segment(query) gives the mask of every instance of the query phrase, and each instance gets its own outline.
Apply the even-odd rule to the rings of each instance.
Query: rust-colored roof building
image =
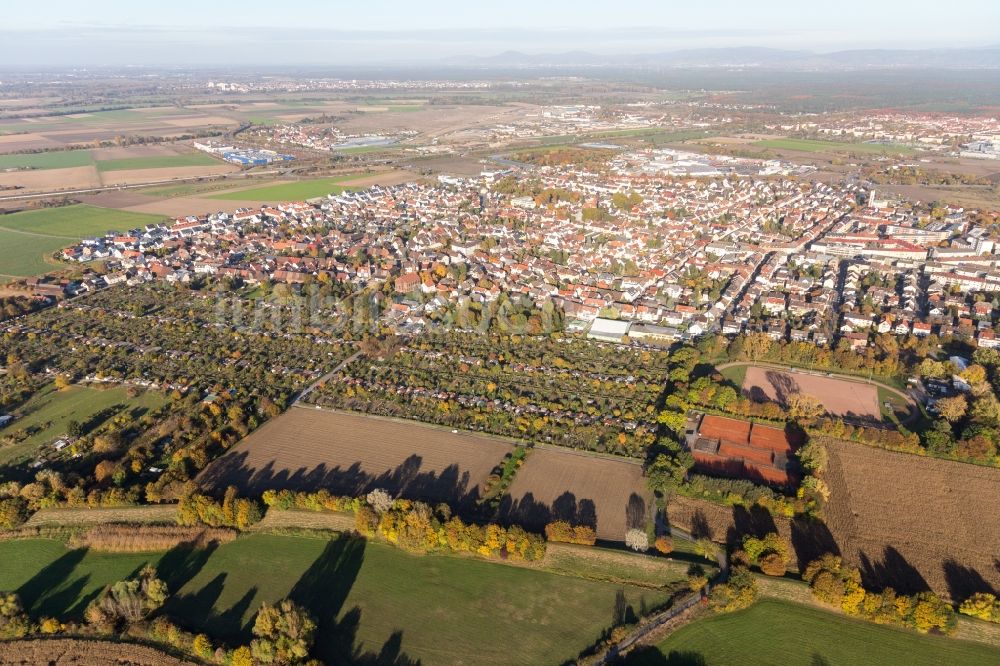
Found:
[[[781,429],[740,420],[710,415],[693,415],[688,421],[686,432],[686,443],[695,460],[696,469],[704,473],[742,478],[782,486],[794,486],[798,481],[798,468],[793,453],[800,443],[796,437]]]

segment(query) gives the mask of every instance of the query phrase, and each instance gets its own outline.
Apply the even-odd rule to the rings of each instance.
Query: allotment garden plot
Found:
[[[657,405],[667,375],[668,353],[607,346],[578,341],[556,341],[540,337],[503,337],[471,334],[427,335],[380,358],[361,356],[309,397],[317,405],[381,415],[409,418],[455,428],[487,432],[528,441],[640,458],[655,438]]]
[[[334,493],[355,496],[380,487],[409,498],[449,502],[456,506],[467,506],[481,496],[482,487],[492,470],[514,446],[497,438],[468,433],[458,433],[417,423],[316,409],[311,407],[296,407],[259,429],[210,466],[199,479],[205,486],[223,487],[232,484],[249,493],[258,493],[269,488],[287,488],[303,490],[326,489]]]

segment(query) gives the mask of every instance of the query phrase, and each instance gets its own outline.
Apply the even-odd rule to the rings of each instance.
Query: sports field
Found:
[[[878,393],[875,385],[857,381],[801,372],[787,372],[765,367],[754,366],[746,368],[742,388],[744,395],[757,402],[773,401],[786,406],[791,394],[800,393],[817,398],[827,412],[834,415],[879,420],[881,416],[878,400]]]
[[[352,187],[349,183],[353,180],[364,178],[364,174],[351,174],[332,178],[326,178],[300,181],[210,195],[211,199],[276,202],[287,201],[300,201],[352,189],[363,189],[363,187]]]
[[[309,609],[319,620],[318,653],[325,663],[360,663],[393,646],[408,658],[424,664],[557,664],[573,658],[611,624],[619,592],[634,611],[665,601],[666,592],[554,574],[462,557],[412,556],[389,546],[346,538],[330,539],[252,534],[207,552],[176,549],[164,554],[108,554],[67,549],[59,542],[47,540],[0,541],[0,589],[17,591],[33,615],[77,616],[102,586],[128,576],[147,561],[156,564],[174,595],[165,608],[166,614],[184,619],[186,626],[234,642],[248,641],[249,625],[261,603],[291,596]]]
[[[769,139],[754,142],[754,146],[784,150],[791,150],[803,152],[822,152],[826,151],[839,152],[880,153],[913,154],[915,150],[907,146],[892,144],[849,143],[832,141],[787,138]]]
[[[854,666],[860,664],[877,664],[881,666],[939,666],[946,664],[970,666],[1000,663],[1000,650],[983,645],[939,636],[923,635],[900,629],[876,625],[818,609],[778,600],[766,599],[743,611],[700,619],[680,629],[653,648],[638,649],[626,662],[629,666],[678,665],[742,666],[746,664],[771,664],[785,666]]]
[[[34,454],[40,447],[66,434],[67,425],[74,420],[81,424],[86,432],[120,413],[129,412],[133,420],[150,409],[156,408],[166,401],[163,395],[153,392],[146,392],[134,398],[128,397],[124,388],[98,389],[80,386],[73,386],[60,391],[49,385],[34,395],[31,399],[15,412],[18,418],[0,431],[0,464],[5,464]],[[25,439],[12,445],[3,441],[6,436],[20,430],[32,433]]]

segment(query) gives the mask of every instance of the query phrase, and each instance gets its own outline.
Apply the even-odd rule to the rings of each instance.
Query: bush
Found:
[[[571,543],[583,545],[594,545],[596,542],[596,532],[593,528],[584,525],[572,526],[566,521],[559,520],[548,523],[545,528],[545,536],[548,541],[553,542],[558,542]]]
[[[659,535],[654,542],[654,547],[660,554],[670,554],[673,550],[673,543],[671,538],[665,535]]]
[[[1000,623],[1000,602],[994,594],[981,592],[973,595],[964,601],[959,608],[960,613],[983,620],[998,623]]]
[[[713,587],[710,596],[710,606],[717,612],[730,612],[748,607],[756,600],[758,591],[756,580],[751,572],[744,567],[737,566],[732,568],[727,582]]]
[[[786,572],[790,556],[791,546],[789,540],[772,531],[761,538],[746,536],[743,540],[743,552],[746,556],[748,563],[759,567],[763,573],[772,576],[783,576]]]
[[[627,547],[637,552],[646,552],[649,548],[648,534],[643,530],[634,528],[627,531],[625,537],[625,543]]]
[[[314,640],[316,624],[307,611],[288,599],[284,599],[273,606],[264,602],[256,617],[252,631],[255,638],[250,645],[250,651],[254,659],[259,663],[294,664],[303,663],[307,659]]]
[[[120,581],[104,589],[99,597],[90,603],[85,611],[85,617],[89,623],[103,629],[116,629],[122,622],[129,624],[141,621],[163,604],[168,595],[166,584],[158,578],[155,568],[147,566],[141,570],[137,578]]]
[[[0,593],[0,639],[15,639],[25,637],[32,629],[32,625],[21,604],[19,597],[14,593]]]

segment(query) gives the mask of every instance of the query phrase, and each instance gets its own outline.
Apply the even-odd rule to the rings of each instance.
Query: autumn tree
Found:
[[[90,624],[102,627],[113,628],[122,623],[131,624],[142,620],[162,605],[168,596],[167,585],[158,578],[156,569],[147,565],[141,570],[136,578],[120,581],[104,589],[98,598],[91,602],[85,610],[85,617]]]
[[[20,601],[19,597],[13,592],[0,593],[0,639],[5,640],[23,638],[32,630],[31,622]]]
[[[796,392],[789,395],[787,399],[788,414],[792,420],[803,423],[811,423],[821,416],[825,410],[819,399],[812,395]]]
[[[289,599],[283,599],[273,606],[265,602],[261,607],[256,617],[252,631],[255,638],[252,642],[250,648],[253,657],[258,663],[288,666],[306,662],[314,640],[316,624],[307,611]]]
[[[964,395],[959,395],[952,397],[940,398],[935,404],[938,413],[950,423],[955,423],[964,417],[968,408],[968,404]]]

